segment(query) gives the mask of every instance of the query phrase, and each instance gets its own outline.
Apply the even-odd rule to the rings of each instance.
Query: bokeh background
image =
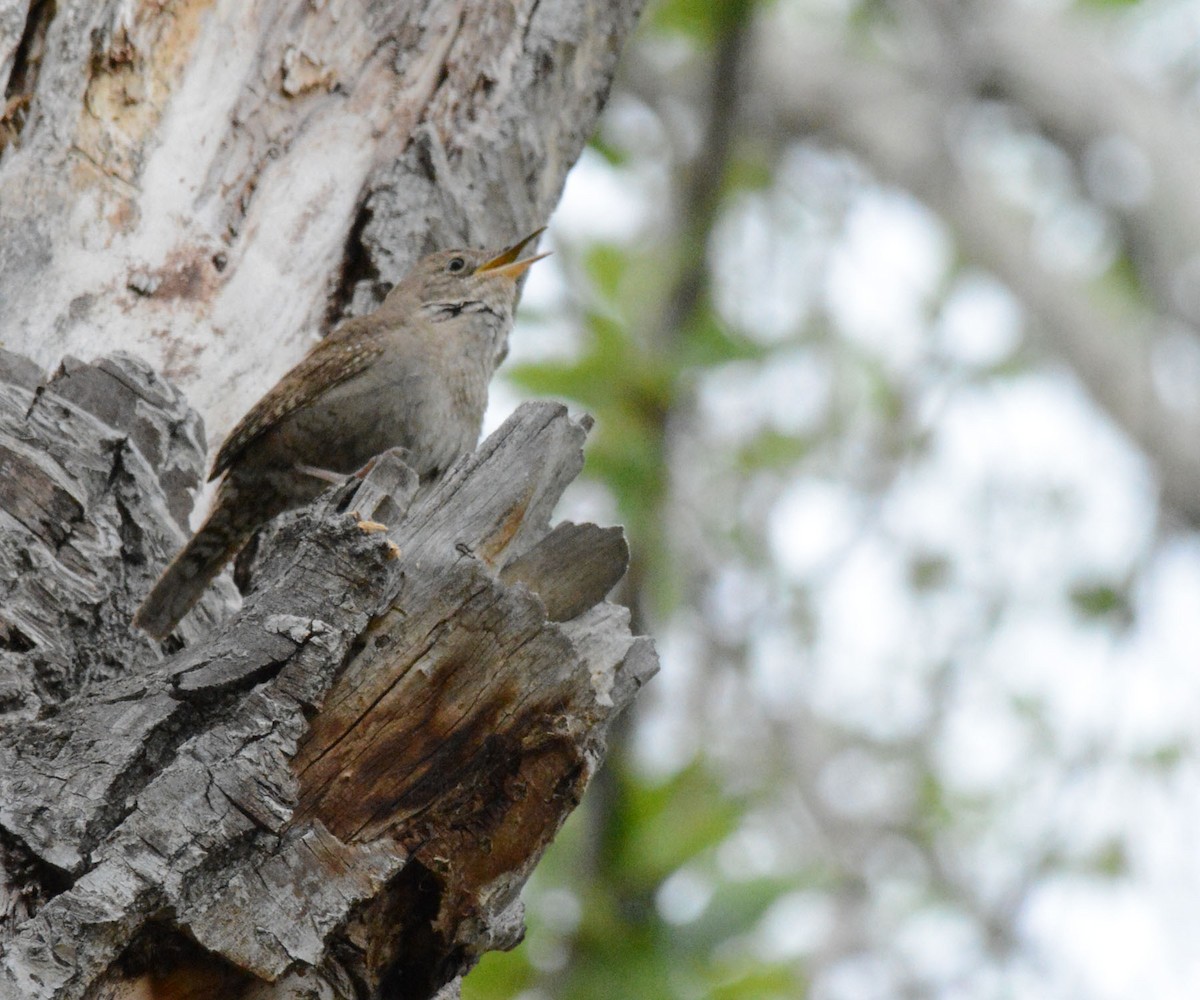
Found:
[[[1085,3],[983,0],[658,0],[650,4],[595,141],[573,172],[550,234],[555,256],[534,270],[491,424],[526,396],[557,396],[597,416],[583,480],[562,515],[626,524],[635,557],[621,597],[660,645],[664,667],[614,739],[614,754],[527,889],[529,936],[515,953],[489,956],[466,982],[467,1000],[610,1000],[614,998],[1192,998],[1200,996],[1200,790],[1196,754],[1200,675],[1200,2]]]

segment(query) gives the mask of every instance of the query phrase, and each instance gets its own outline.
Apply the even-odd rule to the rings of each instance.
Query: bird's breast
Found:
[[[295,455],[295,461],[346,474],[356,471],[376,455],[395,446],[407,449],[417,472],[424,477],[445,469],[456,457],[475,447],[487,399],[487,375],[473,363],[441,364],[436,356],[424,359],[377,363],[370,370],[329,390],[317,403],[296,414],[282,430],[288,440],[279,442],[281,450]]]

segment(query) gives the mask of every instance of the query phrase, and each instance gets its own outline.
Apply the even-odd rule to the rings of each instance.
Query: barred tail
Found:
[[[232,489],[228,489],[226,481],[218,493],[212,512],[205,523],[167,567],[133,617],[133,624],[156,639],[164,639],[200,598],[208,586],[225,565],[248,540],[260,522],[259,518],[248,520]]]

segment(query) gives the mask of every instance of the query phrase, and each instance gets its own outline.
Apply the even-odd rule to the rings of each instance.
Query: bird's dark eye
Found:
[[[447,270],[452,273],[456,273],[461,271],[465,268],[466,264],[465,260],[460,257],[453,257],[448,263]]]

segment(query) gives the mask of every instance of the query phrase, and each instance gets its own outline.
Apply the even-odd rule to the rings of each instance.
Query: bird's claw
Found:
[[[350,514],[355,518],[357,528],[367,534],[373,534],[388,531],[388,526],[379,522],[362,518],[359,512],[355,511]],[[392,561],[401,555],[401,551],[398,545],[390,539],[384,539],[387,550],[387,558]]]

